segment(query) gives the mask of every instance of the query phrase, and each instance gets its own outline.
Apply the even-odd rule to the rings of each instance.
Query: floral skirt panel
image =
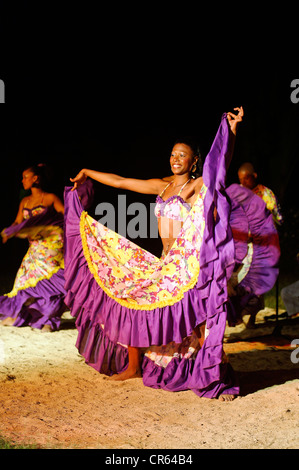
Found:
[[[24,257],[17,273],[12,291],[6,296],[11,297],[16,295],[19,290],[28,288],[29,287],[34,287],[42,280],[51,278],[53,274],[59,270],[64,268],[64,254],[63,250],[64,242],[64,237],[63,230],[59,227],[52,227],[48,227],[40,228],[38,238],[29,238],[29,249]]]
[[[197,281],[199,272],[199,260],[200,252],[197,248],[201,246],[204,228],[203,207],[203,200],[207,189],[203,186],[190,214],[187,218],[179,235],[167,256],[159,258],[106,227],[96,221],[86,213],[82,211],[80,226],[84,254],[91,272],[101,288],[115,301],[128,308],[150,310],[175,303],[183,298],[185,292],[194,286]]]

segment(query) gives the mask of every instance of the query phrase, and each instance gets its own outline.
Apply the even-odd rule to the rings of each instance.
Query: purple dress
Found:
[[[250,313],[254,315],[262,308],[261,296],[273,288],[277,279],[279,271],[278,266],[280,254],[279,236],[271,213],[267,208],[265,203],[260,197],[250,190],[238,184],[233,184],[227,189],[227,193],[230,198],[231,204],[230,225],[232,229],[235,247],[235,267],[233,276],[235,275],[233,284],[237,295],[233,296],[229,299],[228,312],[228,322],[232,326],[242,319],[241,313],[245,308]]]
[[[40,205],[32,209],[24,208],[23,213],[24,219],[20,224],[10,226],[2,231],[9,238],[15,236],[21,238],[28,238],[29,248],[23,259],[15,279],[13,288],[11,292],[0,297],[0,315],[1,319],[8,317],[15,318],[14,326],[29,326],[40,329],[47,324],[55,331],[59,328],[62,313],[66,310],[64,300],[66,293],[64,286],[64,224],[63,215],[56,212],[53,206],[47,207]]]
[[[234,266],[234,245],[229,223],[230,204],[225,193],[225,183],[226,169],[230,156],[229,126],[224,115],[220,127],[205,163],[203,175],[204,186],[192,208],[188,213],[177,239],[167,255],[158,258],[94,220],[84,211],[76,192],[65,188],[65,274],[67,295],[65,301],[76,320],[78,335],[76,346],[88,364],[101,373],[110,375],[124,371],[128,364],[128,346],[143,348],[142,372],[144,385],[171,391],[192,390],[201,397],[215,398],[222,394],[239,394],[239,388],[232,369],[225,359],[223,352],[223,338],[226,325],[227,283]],[[166,363],[157,359],[155,348],[172,348],[176,351]],[[193,330],[198,326],[204,326],[204,342],[199,348]],[[215,222],[214,211],[216,206],[218,215]]]

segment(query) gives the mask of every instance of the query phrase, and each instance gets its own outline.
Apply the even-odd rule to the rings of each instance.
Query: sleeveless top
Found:
[[[25,203],[23,210],[23,215],[24,219],[28,219],[41,213],[46,209],[46,206],[43,205],[44,199],[44,192],[42,195],[42,199],[41,204],[38,205],[32,208],[27,208]]]
[[[180,195],[183,190],[187,184],[191,180],[188,180],[183,186],[179,192],[178,195],[174,195],[168,198],[165,202],[162,197],[166,190],[172,183],[172,182],[167,185],[160,195],[158,195],[156,199],[155,214],[157,218],[166,217],[166,218],[183,222],[186,218],[191,210],[191,207]]]

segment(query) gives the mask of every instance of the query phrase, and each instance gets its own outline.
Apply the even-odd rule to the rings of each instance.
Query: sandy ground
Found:
[[[0,434],[14,443],[35,443],[40,448],[99,449],[293,449],[299,447],[299,364],[291,362],[291,353],[299,360],[299,352],[290,347],[291,340],[299,338],[299,318],[279,322],[282,327],[282,336],[273,335],[275,323],[267,318],[275,312],[267,309],[258,314],[258,327],[254,330],[246,330],[244,325],[226,329],[225,350],[233,367],[239,374],[241,386],[241,396],[229,403],[200,398],[191,392],[172,393],[143,387],[142,379],[135,379],[120,383],[110,382],[86,364],[75,348],[77,333],[70,315],[65,313],[61,331],[53,333],[44,333],[28,328],[0,327],[0,395],[1,403]]]

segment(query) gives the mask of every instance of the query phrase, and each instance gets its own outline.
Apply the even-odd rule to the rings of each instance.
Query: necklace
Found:
[[[184,183],[174,186],[174,189],[178,187],[183,186],[182,189],[183,190],[186,185],[191,181],[191,177],[189,180]],[[172,180],[171,184],[175,183],[173,181]]]

